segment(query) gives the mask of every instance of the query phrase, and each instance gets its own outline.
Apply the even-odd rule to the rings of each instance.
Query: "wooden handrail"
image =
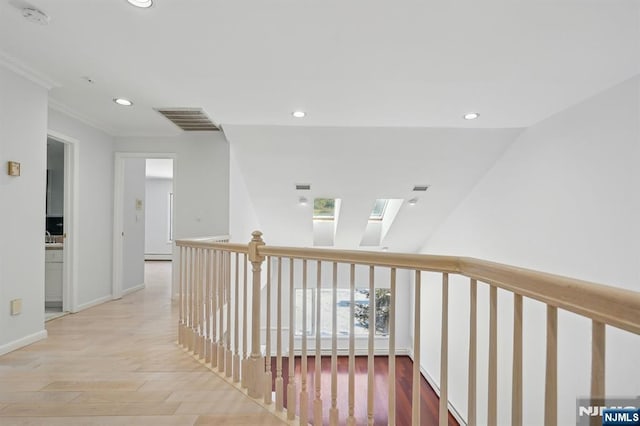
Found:
[[[629,331],[636,334],[640,334],[640,293],[625,289],[517,267],[476,259],[463,257],[458,259],[461,274],[495,286],[514,293],[519,294],[609,325]]]
[[[182,239],[180,240],[175,240],[176,246],[181,247],[202,248],[219,250],[225,252],[234,252],[246,254],[248,253],[248,244],[240,244],[216,241],[214,241],[207,239]]]
[[[317,248],[280,247],[264,245],[257,248],[257,255],[297,259],[315,260],[382,267],[459,274],[547,304],[640,335],[640,293],[625,289],[488,261],[465,257],[344,250]],[[183,247],[204,248],[243,253],[248,253],[248,245],[219,242],[214,242],[210,239],[184,239],[176,241],[176,245]]]

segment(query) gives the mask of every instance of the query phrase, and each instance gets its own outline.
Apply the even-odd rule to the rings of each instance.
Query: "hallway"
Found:
[[[146,289],[127,295],[123,299],[103,304],[76,314],[66,316],[47,323],[48,339],[0,357],[0,425],[219,425],[276,425],[285,424],[221,379],[176,345],[177,306],[170,303],[171,262],[147,262],[145,268]]]

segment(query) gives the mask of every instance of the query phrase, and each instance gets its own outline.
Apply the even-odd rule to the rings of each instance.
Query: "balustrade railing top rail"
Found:
[[[488,261],[466,257],[345,250],[317,248],[284,247],[263,245],[257,248],[258,255],[288,258],[415,270],[458,274],[494,285],[502,289],[527,297],[636,334],[640,334],[640,293],[625,289]],[[223,237],[216,237],[208,239],[184,239],[176,241],[176,245],[182,247],[205,248],[244,254],[248,253],[249,244],[239,244],[220,242]]]

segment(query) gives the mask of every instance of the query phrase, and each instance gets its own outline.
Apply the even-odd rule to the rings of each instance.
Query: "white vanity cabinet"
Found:
[[[62,304],[63,296],[63,249],[60,247],[46,247],[45,254],[45,303],[53,304]]]

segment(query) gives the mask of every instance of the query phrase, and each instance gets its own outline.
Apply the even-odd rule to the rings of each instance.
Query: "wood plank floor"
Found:
[[[396,424],[400,426],[411,424],[413,362],[406,356],[396,357]],[[374,425],[388,425],[388,357],[382,356],[376,356],[374,362]],[[367,424],[367,356],[357,356],[355,360],[355,393],[354,415],[358,424]],[[421,390],[421,425],[438,425],[439,398],[425,379],[422,377]],[[348,357],[342,355],[338,360],[338,367],[337,406],[339,410],[340,424],[345,424],[348,411]],[[323,412],[327,417],[331,403],[330,393],[331,387],[331,356],[323,356],[321,360],[321,396],[323,404]],[[307,387],[309,395],[309,419],[313,419],[313,401],[315,397],[315,358],[311,356],[308,361]],[[284,401],[286,407],[288,376],[288,358],[283,356]],[[297,391],[300,392],[300,376],[301,372],[300,357],[295,358],[295,368]],[[459,425],[454,417],[449,412],[448,425],[455,426]],[[275,388],[276,360],[272,357],[272,370],[274,378],[273,390]],[[295,411],[299,414],[299,401]]]
[[[220,378],[176,345],[177,312],[169,297],[170,262],[147,262],[146,289],[82,312],[50,321],[46,325],[49,335],[48,339],[0,357],[0,425],[247,425],[280,425],[284,423]]]

